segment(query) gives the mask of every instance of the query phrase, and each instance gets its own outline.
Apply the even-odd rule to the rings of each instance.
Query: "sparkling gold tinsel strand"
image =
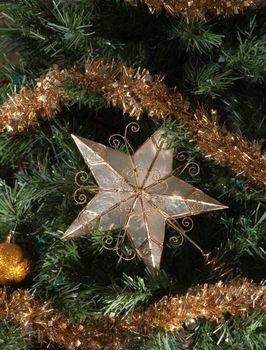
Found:
[[[132,116],[139,117],[144,111],[151,117],[158,117],[165,118],[170,115],[175,116],[177,120],[181,122],[194,133],[192,135],[192,141],[197,141],[197,146],[205,156],[215,159],[218,164],[230,166],[238,175],[243,175],[249,177],[255,182],[266,184],[266,155],[261,153],[261,143],[254,141],[250,142],[243,139],[240,134],[236,135],[229,132],[224,126],[220,126],[217,122],[217,115],[213,115],[211,119],[207,117],[207,112],[201,109],[197,110],[195,114],[189,113],[188,110],[189,106],[182,100],[182,95],[173,89],[169,89],[163,82],[161,77],[157,76],[153,76],[145,69],[136,69],[124,66],[121,62],[108,63],[102,60],[97,60],[87,66],[85,74],[79,72],[75,69],[71,69],[71,74],[74,80],[83,85],[90,86],[103,93],[108,101],[114,106],[122,109],[123,113],[127,113]]]
[[[245,316],[255,311],[266,311],[266,286],[262,284],[258,285],[243,279],[237,279],[225,283],[219,282],[212,285],[205,284],[190,288],[185,295],[163,298],[158,302],[151,305],[143,312],[134,312],[123,318],[115,317],[111,318],[103,317],[88,319],[80,323],[72,323],[66,320],[52,309],[52,305],[48,302],[41,304],[30,291],[26,290],[15,291],[11,296],[7,295],[5,289],[0,290],[0,317],[7,317],[16,322],[23,328],[35,331],[39,336],[39,341],[55,342],[70,349],[107,349],[112,350],[117,349],[120,345],[130,341],[130,333],[141,334],[148,334],[157,328],[162,328],[167,331],[181,328],[182,324],[189,323],[200,316],[217,323],[223,320],[225,310],[233,315],[240,315]]]
[[[37,332],[40,344],[45,341],[54,342],[68,349],[88,349],[95,350],[104,349],[117,350],[118,344],[124,343],[122,328],[116,324],[116,321],[109,318],[95,318],[79,323],[72,323],[63,318],[53,310],[51,303],[47,302],[41,304],[35,299],[34,295],[28,290],[22,290],[16,291],[9,297],[4,289],[0,290],[0,318],[9,318],[20,325],[24,329]]]
[[[54,69],[50,71],[45,75],[36,80],[36,84],[35,88],[27,88],[23,87],[19,93],[14,96],[9,96],[8,100],[0,109],[0,133],[5,131],[10,132],[22,131],[32,126],[39,126],[38,117],[40,116],[47,119],[53,118],[60,110],[60,104],[63,91],[59,89],[55,88],[55,86],[59,86],[64,78],[64,72],[59,70],[56,66]]]
[[[262,153],[262,143],[257,141],[250,141],[244,140],[240,133],[233,134],[227,130],[225,126],[219,125],[217,121],[217,115],[215,111],[209,112],[203,109],[198,109],[194,115],[194,119],[189,119],[185,120],[176,115],[177,120],[179,120],[189,128],[194,131],[192,135],[192,140],[196,142],[197,146],[205,156],[205,158],[210,158],[214,159],[216,163],[225,166],[230,166],[235,172],[237,176],[242,175],[247,176],[255,182],[259,182],[265,185],[266,183],[266,153]]]
[[[151,13],[159,13],[163,11],[173,16],[198,17],[205,18],[206,14],[223,15],[229,16],[240,13],[247,8],[254,5],[256,1],[254,0],[177,0],[139,0],[126,0],[126,2],[133,6],[136,6],[140,3],[147,5]]]
[[[70,73],[73,79],[82,85],[88,86],[98,91],[102,92],[110,104],[123,110],[123,112],[135,117],[138,119],[143,112],[147,112],[150,117],[164,118],[174,113],[178,114],[185,113],[188,109],[188,104],[183,101],[182,95],[173,89],[171,90],[162,82],[164,77],[157,75],[152,75],[144,68],[135,68],[126,66],[121,62],[110,62],[103,60],[96,60],[86,65],[86,69],[85,74],[76,69],[70,69]]]
[[[261,310],[266,311],[266,286],[254,284],[245,279],[236,279],[226,283],[220,282],[213,284],[208,284],[200,285],[190,288],[185,295],[171,298],[167,297],[162,298],[158,303],[149,306],[142,314],[138,313],[134,313],[129,322],[132,328],[136,323],[136,328],[144,329],[148,331],[158,327],[167,330],[179,329],[183,323],[189,322],[194,319],[203,317],[211,321],[220,322],[223,318],[225,310],[232,315],[240,314],[245,316],[256,310]]]
[[[77,83],[101,92],[110,104],[121,109],[125,113],[137,118],[145,111],[150,117],[165,118],[171,115],[192,131],[192,141],[196,141],[198,147],[206,157],[214,158],[218,164],[230,166],[237,174],[247,176],[257,183],[266,184],[266,155],[261,153],[261,143],[254,141],[250,142],[243,139],[240,134],[235,135],[229,132],[224,126],[220,126],[217,121],[217,116],[209,118],[207,111],[199,110],[194,114],[190,113],[188,104],[183,101],[182,95],[173,89],[169,89],[163,82],[163,78],[157,75],[153,76],[145,69],[127,67],[121,62],[110,62],[100,59],[87,64],[85,73],[75,68],[69,69],[69,76]],[[54,89],[53,85],[60,86],[65,77],[65,73],[56,67],[45,76],[39,79],[35,89],[24,89],[18,94],[6,102],[0,109],[0,130],[14,132],[26,129],[31,126],[38,125],[37,115],[48,118],[55,117],[56,113],[60,108],[60,104],[68,97],[64,95],[62,90]]]

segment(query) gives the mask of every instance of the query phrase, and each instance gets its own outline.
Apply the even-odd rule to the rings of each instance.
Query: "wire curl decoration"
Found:
[[[176,156],[177,161],[178,161],[183,163],[173,170],[173,175],[178,176],[179,176],[184,172],[187,170],[189,175],[194,177],[198,175],[200,171],[200,166],[195,162],[190,159],[189,154],[188,152],[184,151],[180,151]]]
[[[123,246],[125,242],[126,235],[125,231],[119,231],[117,237],[108,233],[105,234],[102,240],[103,247],[107,250],[111,250],[115,252],[119,257],[122,260],[128,261],[133,260],[136,256],[136,252],[134,248],[123,247]],[[120,249],[123,248],[125,249]]]
[[[83,171],[79,171],[75,176],[75,182],[78,188],[75,191],[73,195],[74,200],[76,204],[81,205],[87,203],[88,199],[86,193],[87,192],[91,191],[92,192],[96,192],[99,190],[98,186],[86,185],[87,181],[88,182],[90,176],[87,172]]]
[[[134,150],[130,143],[128,139],[128,132],[130,131],[134,133],[135,133],[139,132],[140,128],[140,125],[136,122],[130,122],[125,128],[124,135],[118,133],[110,136],[108,142],[111,148],[117,149],[121,146],[123,141],[123,144],[126,148],[127,153],[132,154],[130,153],[134,153]]]

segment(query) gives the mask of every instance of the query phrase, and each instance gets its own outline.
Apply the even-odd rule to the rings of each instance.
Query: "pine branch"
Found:
[[[6,46],[1,48],[5,51],[19,51],[26,64],[37,72],[41,69],[46,69],[51,65],[55,63],[66,66],[85,62],[87,58],[104,57],[109,58],[118,57],[127,58],[130,63],[141,62],[145,57],[145,45],[140,44],[132,35],[134,27],[134,35],[137,39],[144,34],[144,41],[150,40],[149,36],[145,34],[146,28],[143,24],[143,20],[150,23],[155,30],[157,25],[153,25],[154,19],[147,13],[141,11],[139,16],[133,12],[129,12],[123,1],[111,1],[99,2],[98,0],[70,2],[55,0],[44,2],[33,0],[22,0],[16,3],[12,1],[5,1],[0,4],[0,9],[7,21],[8,27],[2,28],[0,32],[5,38]]]
[[[224,266],[229,271],[231,276],[237,275],[254,276],[259,280],[263,278],[266,261],[266,241],[264,231],[265,233],[265,215],[261,216],[257,223],[252,222],[252,218],[247,215],[244,218],[242,214],[238,220],[233,218],[224,218],[222,222],[226,228],[226,232],[230,232],[230,236],[226,240],[221,242],[217,247],[213,248],[213,254],[215,257],[216,266]],[[211,270],[211,278],[217,278],[217,272],[219,278],[219,270]]]
[[[35,334],[32,331],[26,330],[16,325],[6,318],[2,318],[0,321],[0,346],[2,350],[16,349],[17,350],[29,350],[33,349],[34,344],[33,342]]]
[[[179,39],[185,47],[187,51],[195,52],[201,54],[207,54],[214,49],[221,46],[224,36],[223,34],[217,33],[214,32],[211,25],[203,21],[193,18],[191,19],[182,19],[173,23],[169,35],[169,39]]]
[[[217,98],[221,98],[223,94],[228,88],[232,87],[237,78],[233,76],[231,70],[222,70],[220,66],[215,64],[206,65],[203,67],[199,67],[191,62],[191,64],[186,67],[186,71],[184,73],[186,77],[186,82],[189,87],[189,91],[196,96],[200,96],[209,97],[213,99]]]
[[[249,27],[244,31],[238,30],[238,46],[234,48],[230,48],[223,50],[222,54],[225,60],[225,64],[229,67],[229,69],[233,70],[236,77],[243,79],[249,80],[254,83],[261,83],[265,81],[266,75],[266,42],[265,33],[259,36],[257,36],[255,31],[256,27],[256,17],[252,17],[250,20]]]
[[[19,224],[23,223],[27,221],[31,215],[31,208],[35,197],[36,199],[36,192],[24,185],[20,186],[17,181],[12,188],[9,186],[2,180],[0,183],[0,210],[1,226],[5,233],[12,229],[19,223]]]
[[[116,316],[121,315],[125,315],[135,310],[140,306],[148,302],[151,296],[151,291],[147,287],[143,279],[137,276],[133,278],[124,274],[123,275],[122,283],[125,286],[121,287],[115,284],[109,287],[105,287],[100,295],[99,301],[102,306],[102,311],[104,315],[115,314]]]
[[[178,332],[166,333],[161,331],[154,334],[151,338],[147,340],[143,337],[144,339],[142,346],[142,350],[186,350],[187,348],[186,343],[181,341],[181,340],[178,336]],[[129,347],[128,349],[133,350],[133,347]]]
[[[35,270],[37,273],[35,277],[35,282],[33,286],[41,299],[50,299],[53,303],[54,307],[66,315],[67,318],[71,320],[79,320],[94,314],[97,310],[94,300],[93,290],[94,292],[93,284],[89,285],[79,283],[74,279],[77,279],[77,271],[82,271],[83,268],[81,264],[80,255],[78,249],[77,242],[72,241],[65,243],[50,236],[48,250],[42,254],[41,258],[35,266]]]

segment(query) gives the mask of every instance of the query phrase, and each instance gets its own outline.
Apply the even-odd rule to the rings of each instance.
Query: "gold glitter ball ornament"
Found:
[[[26,277],[29,272],[30,268],[30,263],[23,250],[21,247],[14,243],[8,241],[0,244],[0,285],[4,285],[9,283],[16,282],[17,283],[22,281]]]

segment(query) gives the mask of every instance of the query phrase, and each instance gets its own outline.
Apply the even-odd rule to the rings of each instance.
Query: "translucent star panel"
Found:
[[[111,190],[126,191],[126,192],[133,191],[133,188],[126,182],[124,178],[117,173],[111,168],[109,164],[105,163],[100,163],[102,164],[96,164],[92,166],[91,167],[91,171],[95,178],[100,188],[107,190]]]
[[[193,193],[196,189],[196,188],[182,180],[174,176],[169,176],[168,178],[161,180],[163,181],[156,182],[148,188],[145,190],[149,193],[152,193],[168,195],[176,195],[182,197],[180,198],[185,198],[189,197],[191,193]]]
[[[125,178],[127,182],[135,186],[136,186],[136,175],[133,169],[132,157],[129,154],[123,153],[111,148],[87,139],[81,137],[77,137],[73,135],[72,136],[76,143],[77,138],[79,140],[89,148],[97,154],[117,172],[117,173]]]
[[[147,191],[147,196],[148,200],[160,209],[171,217],[175,217],[175,218],[194,215],[204,212],[223,209],[226,207],[214,199],[208,196],[200,190],[173,176],[170,176],[169,178],[161,181],[157,184],[148,188]]]
[[[161,148],[166,145],[161,141],[162,135],[162,131],[160,128],[151,138],[146,141],[134,155],[133,157],[136,165],[138,182],[139,187],[146,187],[155,182],[168,175],[172,172],[173,153],[173,149],[167,149]]]
[[[76,236],[84,235],[98,228],[100,224],[103,230],[107,230],[120,228],[119,223],[124,223],[125,217],[127,213],[125,210],[126,206],[122,205],[132,196],[130,193],[122,192],[100,192],[91,200],[68,229],[62,238],[64,239]],[[101,217],[106,216],[112,218],[108,223],[108,220]],[[112,213],[113,211],[120,217],[114,218],[115,214]]]
[[[151,240],[152,241],[147,242],[142,246],[138,249],[136,249],[136,250],[138,254],[143,260],[146,265],[149,269],[155,271],[153,270],[158,271],[160,267],[162,253],[163,247],[155,242]]]
[[[95,151],[90,147],[88,141],[86,144],[79,138],[75,136],[72,136],[74,140],[79,148],[86,162],[94,176],[96,181],[101,188],[108,190],[115,189],[119,189],[125,191],[130,191],[134,189],[127,183],[124,177],[120,175],[117,171],[112,168],[110,164],[106,163],[104,159]],[[103,150],[104,152],[103,145],[97,146],[94,142],[94,148],[99,148],[102,154]]]
[[[100,217],[99,228],[100,229],[104,231],[107,231],[120,229],[125,226],[132,207],[134,202],[134,198],[130,197],[130,198],[123,202],[120,202],[118,206],[109,211],[105,214],[104,214]]]
[[[167,217],[182,217],[190,215],[192,215],[184,200],[180,197],[163,195],[147,195],[147,197],[148,201],[156,207],[158,211],[162,211],[166,216]]]
[[[189,196],[189,198],[185,200],[186,204],[190,211],[194,213],[193,215],[198,214],[202,212],[207,212],[216,210],[225,209],[226,207],[211,197],[207,195],[201,191],[197,189]]]
[[[143,196],[136,198],[133,208],[126,227],[126,231],[135,248],[142,258],[145,256],[145,263],[153,269],[159,269],[163,246],[165,227],[165,218],[154,208],[149,204]]]
[[[74,140],[85,161],[89,168],[91,168],[92,165],[98,162],[99,163],[104,162],[103,158],[99,155],[99,153],[95,151],[85,143],[84,144],[83,139],[78,137],[74,135],[72,135],[72,137]]]

